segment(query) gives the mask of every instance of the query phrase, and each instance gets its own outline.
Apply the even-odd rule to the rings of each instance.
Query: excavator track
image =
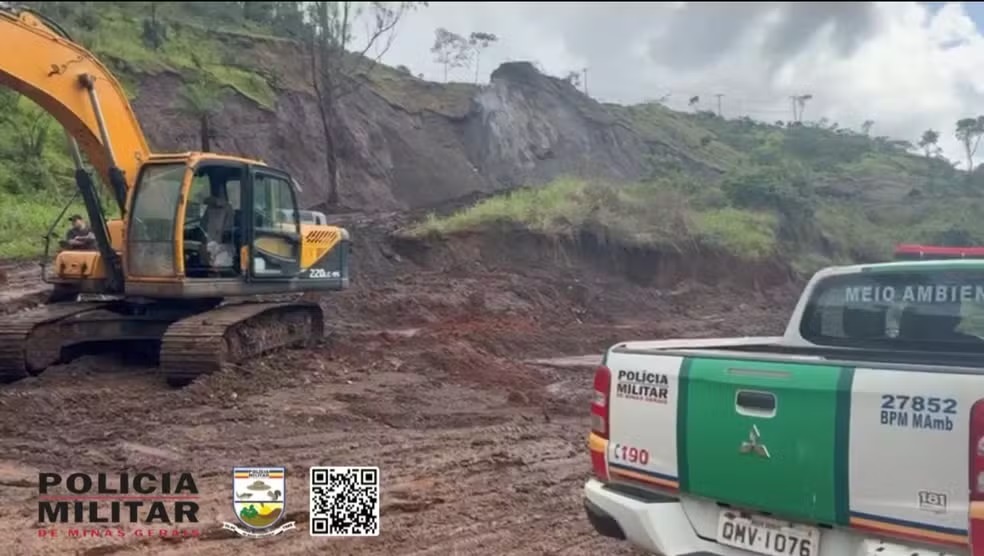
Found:
[[[291,302],[269,302],[265,303],[243,303],[221,306],[213,310],[177,321],[168,328],[162,339],[160,351],[160,368],[170,385],[181,386],[193,381],[196,377],[218,371],[227,363],[238,363],[279,348],[312,342],[322,337],[324,332],[323,311],[317,303]]]
[[[101,303],[69,303],[49,305],[17,314],[5,316],[0,320],[0,383],[8,383],[37,374],[60,359],[64,339],[60,332],[59,321],[89,311],[94,311],[102,308],[107,304]]]

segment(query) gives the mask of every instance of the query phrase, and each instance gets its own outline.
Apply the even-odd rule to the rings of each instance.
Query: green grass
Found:
[[[743,154],[725,142],[712,130],[696,124],[693,116],[673,111],[659,104],[644,104],[633,106],[611,106],[610,110],[624,123],[639,131],[655,143],[665,145],[710,167],[726,170],[738,164],[745,158]],[[654,155],[654,162],[666,166],[673,165],[673,159],[677,153],[668,156]]]
[[[731,207],[694,213],[695,227],[695,234],[699,242],[707,246],[723,251],[737,254],[743,258],[755,260],[769,257],[775,254],[778,247],[778,219],[773,213],[736,209]]]
[[[159,51],[148,47],[142,36],[142,23],[147,14],[124,3],[108,3],[100,9],[98,23],[94,29],[81,29],[75,33],[81,43],[107,64],[120,81],[130,82],[124,87],[131,93],[135,92],[134,82],[142,75],[155,75],[165,72],[172,72],[187,78],[202,70],[218,83],[231,88],[265,109],[274,109],[276,95],[267,78],[251,64],[252,58],[243,54],[243,43],[248,45],[273,38],[258,33],[245,31],[235,34],[236,40],[229,40],[230,30],[224,29],[217,33],[181,13],[161,17],[167,24],[166,39]]]
[[[411,114],[417,114],[424,111],[428,111],[454,118],[464,118],[471,109],[472,97],[478,89],[475,85],[468,83],[436,83],[422,80],[393,68],[376,63],[372,68],[367,77],[373,91],[389,103]]]
[[[229,66],[213,65],[206,68],[207,73],[219,83],[231,87],[260,106],[271,110],[275,107],[277,96],[265,77],[256,73]]]
[[[25,259],[36,258],[42,255],[44,250],[44,242],[43,237],[56,219],[71,196],[66,197],[62,204],[53,204],[49,197],[0,194],[0,259]],[[67,217],[74,213],[85,214],[84,205],[77,199],[66,212],[62,220],[53,232],[56,236],[52,241],[51,254],[58,249],[58,240],[63,238],[68,226]]]
[[[557,180],[542,188],[521,190],[489,199],[444,218],[431,215],[405,232],[412,237],[446,236],[469,231],[491,229],[500,226],[515,226],[546,235],[573,238],[586,228],[604,234],[606,240],[628,245],[687,251],[698,245],[729,251],[744,259],[757,260],[774,255],[777,248],[777,220],[774,215],[759,211],[719,208],[702,209],[693,205],[685,195],[666,184],[616,184],[566,178]]]
[[[889,260],[894,246],[903,242],[984,244],[984,198],[965,197],[864,205],[836,199],[815,199],[807,212],[796,212],[801,218],[793,220],[783,208],[739,206],[716,186],[681,176],[641,183],[618,184],[565,178],[535,189],[527,189],[493,197],[445,217],[431,216],[404,231],[410,237],[446,237],[465,232],[515,227],[550,236],[573,238],[584,230],[604,235],[606,240],[622,244],[685,252],[703,248],[728,253],[744,261],[783,258],[796,270],[807,275],[826,265]]]
[[[780,258],[802,273],[810,273],[825,265],[889,260],[896,243],[915,242],[948,245],[984,244],[984,171],[971,176],[954,170],[946,161],[933,160],[908,152],[903,144],[825,125],[775,125],[743,119],[727,120],[708,113],[691,114],[671,111],[657,104],[611,108],[618,117],[656,145],[648,177],[640,183],[616,184],[563,179],[537,189],[496,197],[444,218],[431,217],[406,232],[412,236],[447,235],[494,225],[514,225],[544,234],[571,236],[584,229],[627,243],[680,251],[702,247],[726,252],[746,260]],[[703,163],[720,171],[718,176],[694,171],[694,163]]]
[[[113,2],[95,6],[90,3],[49,3],[43,8],[79,42],[95,54],[119,80],[131,101],[140,93],[138,83],[149,75],[172,72],[191,84],[203,73],[217,84],[233,89],[263,108],[273,109],[277,96],[265,75],[256,69],[253,56],[243,53],[254,44],[264,45],[274,38],[249,22],[234,24],[227,22],[203,24],[202,18],[185,12],[199,8],[186,5],[158,3],[160,19],[167,25],[167,39],[159,50],[150,49],[142,36],[144,20],[149,16],[145,5]],[[3,112],[0,116],[0,259],[35,258],[43,253],[42,237],[75,191],[73,175],[74,166],[69,157],[65,135],[59,124],[24,97],[15,98],[10,91],[0,88]],[[80,200],[76,200],[66,214],[85,212]],[[65,220],[54,229],[59,240],[63,236],[68,224]],[[104,203],[110,197],[104,193]]]
[[[615,183],[569,178],[495,197],[444,218],[430,217],[407,232],[417,236],[444,236],[481,229],[518,226],[537,233],[572,238],[587,230],[610,241],[676,251],[706,248],[731,253],[745,260],[782,257],[798,269],[815,269],[824,264],[884,260],[896,243],[918,241],[933,243],[984,243],[984,171],[969,177],[944,162],[913,155],[897,143],[824,125],[788,125],[722,118],[708,112],[675,112],[655,102],[632,106],[598,105],[581,96],[566,98],[580,116],[603,127],[625,126],[649,149],[641,182]],[[143,32],[150,16],[147,3],[102,3],[43,3],[53,17],[109,66],[133,100],[139,93],[138,83],[150,76],[171,72],[190,84],[208,82],[237,91],[263,109],[275,108],[278,90],[308,90],[303,66],[283,38],[283,23],[247,21],[243,4],[230,2],[156,3],[158,20],[167,28],[162,47],[153,50]],[[0,257],[31,257],[39,253],[39,238],[74,190],[71,164],[60,127],[56,123],[29,149],[21,141],[38,109],[22,100],[0,116]],[[416,79],[397,69],[378,65],[368,77],[373,92],[409,113],[434,112],[457,120],[468,115],[476,87],[468,83],[438,84]]]
[[[58,124],[45,115],[39,121],[40,109],[23,97],[3,97],[8,91],[0,91],[0,100],[16,99],[13,104],[7,105],[4,114],[6,125],[0,125],[0,259],[14,259],[35,258],[43,253],[43,236],[75,193],[73,165],[68,155],[65,133]],[[36,142],[41,157],[23,154],[25,131],[30,142]],[[67,217],[74,213],[86,214],[81,200],[77,197],[63,216]],[[101,191],[102,200],[107,207],[107,217],[114,217],[119,211],[108,209],[110,195]],[[60,240],[69,224],[64,219],[54,230]]]
[[[413,234],[426,235],[446,235],[508,223],[520,223],[531,230],[546,233],[561,233],[565,229],[572,230],[584,224],[587,205],[579,201],[589,184],[576,180],[562,179],[555,182],[549,187],[514,191],[502,196],[489,199],[467,210],[458,212],[446,218],[438,218],[432,215],[415,227]]]

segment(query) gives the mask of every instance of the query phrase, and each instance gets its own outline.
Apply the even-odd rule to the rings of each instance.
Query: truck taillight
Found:
[[[971,407],[970,418],[969,459],[969,469],[970,475],[969,480],[970,500],[976,502],[984,502],[984,400],[979,400]]]
[[[972,407],[970,412],[969,441],[968,489],[970,494],[969,529],[970,544],[973,556],[984,555],[984,400],[978,400]]]
[[[592,432],[589,438],[589,446],[591,457],[592,470],[595,477],[602,481],[609,481],[607,458],[607,453],[609,430],[609,395],[611,380],[610,370],[602,364],[596,371],[594,377],[593,397],[591,403],[591,412]]]
[[[596,371],[594,377],[594,389],[591,407],[592,431],[603,438],[607,439],[609,432],[609,397],[611,378],[611,371],[605,366],[600,366]]]

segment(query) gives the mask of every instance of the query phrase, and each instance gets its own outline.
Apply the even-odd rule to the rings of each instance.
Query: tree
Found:
[[[964,146],[967,159],[967,172],[970,173],[973,169],[973,156],[975,153],[982,134],[984,134],[984,116],[979,116],[976,118],[964,118],[956,122],[956,127],[955,136]]]
[[[692,96],[689,100],[688,105],[696,111],[700,100],[699,96]]]
[[[209,22],[213,25],[228,25],[241,26],[243,22],[243,13],[244,11],[242,2],[221,1],[199,1],[195,2],[185,2],[180,5],[181,11],[198,17]],[[160,3],[167,6],[175,3]]]
[[[812,94],[805,94],[803,95],[796,95],[791,98],[793,102],[793,121],[797,123],[802,122],[802,118],[806,102],[813,98]]]
[[[223,89],[221,85],[205,72],[200,70],[199,77],[194,81],[183,85],[179,94],[180,102],[179,111],[196,119],[199,123],[199,131],[200,149],[204,152],[211,152],[211,140],[215,138],[214,129],[212,123],[212,118],[221,106]]]
[[[469,47],[468,43],[462,36],[442,28],[435,29],[435,41],[430,51],[435,55],[435,61],[443,65],[444,71],[444,81],[447,82],[449,68],[461,67],[467,63],[469,55],[468,51]]]
[[[276,6],[276,2],[260,1],[249,1],[242,2],[244,19],[263,25],[269,25],[274,22]]]
[[[325,142],[325,155],[328,184],[327,204],[335,207],[338,203],[338,185],[340,178],[338,163],[338,131],[344,128],[343,114],[340,108],[340,100],[359,89],[367,75],[390,48],[395,37],[395,28],[405,13],[427,2],[412,2],[392,3],[374,2],[364,6],[350,2],[308,2],[311,24],[309,28],[308,45],[313,87],[316,95]],[[348,52],[353,40],[352,25],[364,17],[368,20],[363,45],[355,52]],[[375,52],[372,57],[366,55],[371,49]]]
[[[272,26],[275,33],[280,36],[295,39],[306,39],[307,25],[304,20],[304,14],[301,2],[274,2],[273,26]]]
[[[145,45],[154,50],[159,50],[163,45],[167,38],[167,27],[162,21],[158,19],[158,2],[149,2],[150,17],[143,20],[142,25],[142,39]]]
[[[21,104],[21,95],[15,91],[0,89],[0,125],[6,126],[15,131],[12,135],[16,138],[16,150],[14,154],[21,163],[34,164],[42,164],[48,135],[54,121],[52,117],[32,103],[28,102],[26,106]]]
[[[477,85],[479,78],[480,57],[483,50],[487,48],[493,43],[498,41],[498,37],[494,34],[482,32],[471,32],[468,43],[474,55],[475,65],[475,82]]]
[[[246,506],[241,509],[240,516],[245,519],[249,519],[258,517],[259,513],[253,505]]]
[[[869,135],[872,128],[875,122],[869,119],[864,121],[861,126],[861,130],[864,135]]]
[[[567,81],[572,85],[579,89],[581,80],[579,71],[569,71],[563,80]]]
[[[924,151],[927,158],[934,156],[939,153],[938,141],[939,139],[939,132],[929,129],[924,131],[918,144]]]

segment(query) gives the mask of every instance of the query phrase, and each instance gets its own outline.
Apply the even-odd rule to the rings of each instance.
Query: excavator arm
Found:
[[[8,87],[23,94],[53,116],[77,143],[106,185],[110,187],[122,211],[125,205],[126,192],[132,187],[141,165],[151,154],[145,137],[123,89],[111,73],[93,54],[71,40],[59,26],[36,12],[0,3],[0,87]]]

